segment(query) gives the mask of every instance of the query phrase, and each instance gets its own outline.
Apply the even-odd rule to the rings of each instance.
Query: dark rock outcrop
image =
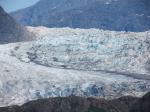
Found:
[[[28,32],[26,28],[23,26],[16,23],[14,19],[5,12],[2,8],[1,6],[0,9],[0,43],[3,43],[16,42],[31,40],[33,35],[32,33]]]
[[[45,99],[35,100],[37,101],[32,101],[21,106],[17,106],[3,107],[0,108],[0,112],[150,112],[150,92],[143,97],[141,98],[136,98],[128,96],[117,99],[112,100],[108,100],[92,98],[86,98],[73,96],[67,97],[61,97]]]
[[[130,112],[150,112],[150,93],[147,94],[142,98],[137,101],[130,110]]]
[[[56,98],[43,99],[35,101],[30,101],[32,102],[27,103],[22,106],[21,107],[17,106],[8,107],[0,108],[0,112],[128,112],[128,108],[138,99],[136,98],[130,97],[126,97],[110,101],[105,100],[103,99],[87,98],[72,96],[64,98],[60,97]]]
[[[149,0],[40,0],[37,4],[31,7],[11,13],[12,16],[20,23],[27,25],[37,26],[58,27],[62,27],[81,28],[98,28],[106,30],[125,31],[134,31],[134,32],[150,30],[150,6],[149,8],[150,3]]]

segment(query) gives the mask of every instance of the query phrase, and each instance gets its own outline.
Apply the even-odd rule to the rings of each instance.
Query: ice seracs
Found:
[[[35,32],[40,30],[39,34],[37,33],[36,41],[16,43],[14,44],[0,45],[0,102],[0,106],[12,105],[17,104],[22,104],[31,100],[50,97],[75,95],[80,96],[88,96],[99,97],[109,99],[117,98],[125,95],[140,96],[149,91],[150,89],[149,72],[145,67],[145,63],[149,58],[149,32],[135,33],[115,32],[92,29],[87,30],[79,29],[73,29],[67,28],[59,29],[55,28],[51,29],[44,28],[30,28]],[[116,70],[113,72],[107,72],[110,70]],[[130,65],[135,62],[134,66]],[[127,74],[130,73],[136,73],[134,74]]]

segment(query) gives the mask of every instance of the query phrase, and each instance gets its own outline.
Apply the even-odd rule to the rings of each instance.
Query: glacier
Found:
[[[79,96],[88,97],[88,96],[108,99],[112,99],[127,95],[136,96],[141,96],[150,90],[150,74],[148,61],[150,58],[150,54],[149,50],[150,46],[149,42],[150,38],[150,31],[137,33],[129,32],[124,32],[106,31],[95,29],[77,29],[63,28],[59,29],[55,28],[50,28],[39,27],[35,28],[31,27],[28,27],[28,30],[36,34],[35,41],[27,42],[23,42],[0,45],[0,106],[19,105],[29,101],[43,98],[74,95]]]

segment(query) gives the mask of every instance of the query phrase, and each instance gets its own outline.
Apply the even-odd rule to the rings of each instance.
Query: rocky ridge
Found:
[[[87,98],[72,96],[64,98],[60,97],[54,98],[44,99],[30,102],[25,104],[21,106],[13,106],[0,108],[0,112],[149,112],[150,110],[149,105],[150,107],[150,97],[149,93],[144,96],[145,97],[139,98],[129,97],[124,97],[117,99],[111,100],[97,99],[91,98]]]

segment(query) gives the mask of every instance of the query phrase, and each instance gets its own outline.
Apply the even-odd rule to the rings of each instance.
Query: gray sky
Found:
[[[0,6],[1,6],[6,10],[4,11],[10,12],[23,8],[28,7],[34,4],[38,1],[40,0],[0,0]]]

